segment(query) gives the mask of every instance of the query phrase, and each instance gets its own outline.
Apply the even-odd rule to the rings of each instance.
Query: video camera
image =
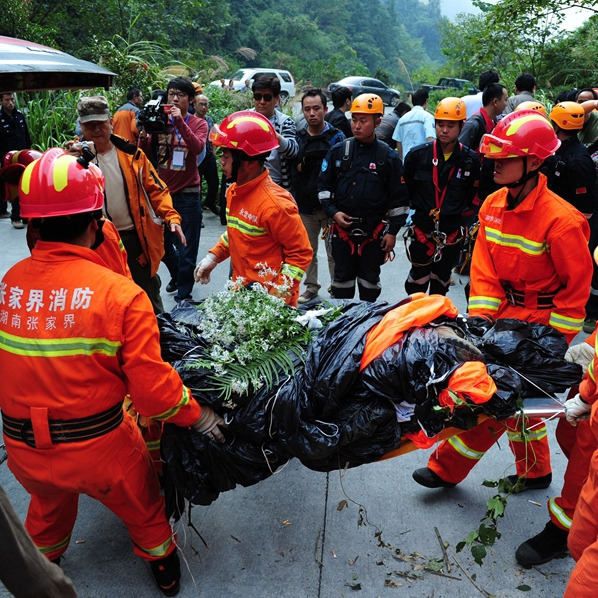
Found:
[[[151,100],[138,112],[137,119],[140,125],[145,127],[147,133],[165,133],[168,122],[168,114],[165,110],[165,106],[163,103],[165,96],[163,95],[159,95],[154,99]]]

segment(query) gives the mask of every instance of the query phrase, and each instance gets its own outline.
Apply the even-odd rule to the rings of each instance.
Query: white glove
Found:
[[[589,344],[585,342],[582,342],[569,347],[565,355],[567,361],[579,364],[583,369],[583,373],[585,376],[586,371],[594,357],[595,349]]]
[[[216,267],[217,261],[215,255],[209,252],[201,261],[197,266],[194,272],[194,277],[195,281],[205,285],[210,282],[210,274],[212,270]]]
[[[218,426],[224,427],[224,428],[228,427],[224,420],[211,409],[210,407],[202,405],[200,418],[191,427],[195,430],[207,436],[211,440],[215,442],[224,443],[225,439],[221,431]]]
[[[577,426],[578,421],[589,418],[586,414],[591,411],[591,405],[587,403],[581,398],[579,393],[574,397],[566,401],[564,404],[566,419],[572,426]]]

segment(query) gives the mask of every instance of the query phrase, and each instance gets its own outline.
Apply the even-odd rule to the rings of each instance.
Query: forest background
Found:
[[[376,77],[406,94],[424,83],[435,83],[441,75],[476,81],[480,72],[493,67],[511,92],[516,75],[528,71],[536,77],[542,99],[548,102],[561,90],[598,84],[598,16],[592,16],[575,31],[562,31],[560,25],[568,10],[582,7],[591,15],[598,13],[598,0],[503,0],[493,3],[473,0],[479,14],[458,14],[452,21],[441,14],[441,0],[334,0],[327,2],[311,0],[128,0],[78,1],[0,0],[0,34],[49,45],[103,66],[118,74],[113,88],[106,92],[114,110],[123,103],[129,87],[139,87],[148,97],[151,90],[164,87],[169,76],[183,74],[203,84],[212,102],[211,113],[215,122],[234,110],[245,107],[249,98],[206,85],[211,81],[228,75],[243,66],[284,68],[293,72],[299,92],[308,81],[319,88],[350,74]],[[18,107],[25,109],[36,146],[44,149],[72,137],[76,115],[74,108],[80,92],[41,92],[21,95]]]

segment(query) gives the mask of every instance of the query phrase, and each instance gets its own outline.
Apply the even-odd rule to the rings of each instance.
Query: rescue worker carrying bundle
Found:
[[[240,277],[247,283],[271,284],[270,293],[283,292],[286,303],[296,307],[301,281],[311,261],[313,252],[296,204],[290,193],[272,181],[268,169],[263,166],[271,151],[277,148],[279,143],[273,126],[267,118],[253,111],[240,111],[226,117],[219,126],[215,125],[210,134],[210,141],[216,146],[223,148],[220,162],[224,176],[233,183],[227,190],[227,229],[218,242],[197,266],[194,273],[195,281],[204,284],[209,284],[211,271],[222,261],[231,258],[233,280]]]
[[[415,147],[405,157],[405,180],[409,190],[410,204],[414,212],[412,219],[413,225],[407,233],[411,240],[407,253],[412,265],[404,288],[409,295],[418,292],[446,295],[449,289],[451,272],[457,261],[461,248],[461,242],[466,232],[466,217],[474,214],[478,207],[475,203],[480,177],[480,162],[476,153],[458,141],[466,116],[466,105],[460,98],[448,97],[440,101],[435,112],[435,124],[437,139]]]
[[[548,189],[545,175],[539,172],[544,161],[558,149],[560,143],[547,119],[536,111],[515,111],[501,120],[492,133],[484,135],[480,147],[481,153],[494,159],[494,181],[503,187],[486,199],[479,212],[480,227],[471,265],[471,293],[469,303],[469,315],[496,318],[512,318],[549,325],[560,331],[570,344],[581,328],[591,279],[591,258],[588,249],[589,227],[586,219],[581,213]],[[430,488],[451,487],[461,482],[500,436],[506,431],[515,457],[517,474],[506,478],[514,485],[522,478],[517,490],[547,488],[552,478],[546,426],[541,419],[526,419],[527,435],[521,434],[522,422],[512,418],[499,422],[487,420],[474,428],[446,441],[431,455],[427,467],[416,470],[412,475],[418,483]]]
[[[373,94],[362,94],[355,99],[351,107],[353,137],[333,146],[324,160],[318,184],[318,197],[327,216],[333,219],[330,231],[332,255],[335,261],[334,278],[331,287],[331,296],[340,299],[354,298],[356,281],[360,299],[373,302],[378,298],[381,292],[380,281],[380,267],[387,259],[392,257],[398,231],[405,224],[409,210],[407,190],[404,182],[402,165],[398,154],[376,138],[374,130],[379,125],[384,109],[382,98]]]
[[[100,501],[124,521],[132,540],[135,554],[148,561],[161,592],[171,597],[179,592],[180,566],[172,531],[165,515],[164,502],[148,451],[134,420],[123,412],[123,399],[128,393],[141,415],[193,428],[214,440],[224,440],[217,426],[225,423],[208,407],[199,407],[173,368],[161,360],[158,329],[150,301],[144,291],[127,278],[110,270],[94,250],[102,241],[102,208],[104,200],[104,179],[98,167],[53,148],[26,167],[20,182],[21,213],[39,230],[40,238],[29,257],[11,267],[0,283],[0,370],[14,374],[5,378],[0,393],[3,429],[10,470],[31,495],[25,526],[38,548],[49,560],[58,563],[69,544],[77,513],[79,494],[86,494]]]

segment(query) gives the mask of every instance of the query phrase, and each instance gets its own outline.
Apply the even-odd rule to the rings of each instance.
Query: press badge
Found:
[[[172,153],[171,168],[174,169],[180,169],[184,168],[185,164],[185,149],[174,149]]]

